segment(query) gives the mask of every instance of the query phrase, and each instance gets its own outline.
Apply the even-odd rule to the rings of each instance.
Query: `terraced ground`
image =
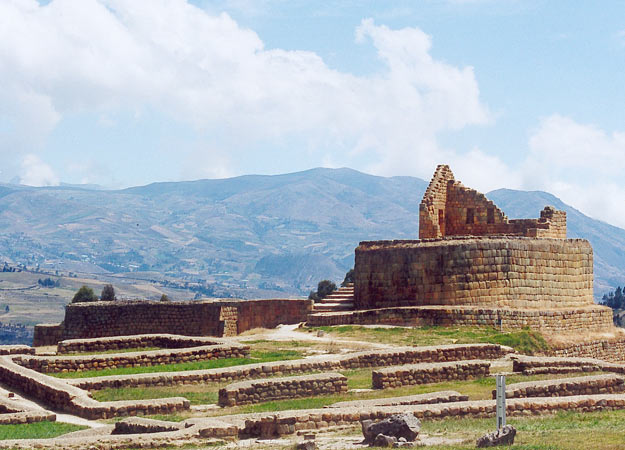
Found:
[[[541,334],[525,330],[513,333],[502,333],[492,329],[373,327],[341,326],[294,330],[289,333],[261,331],[238,337],[238,341],[250,346],[250,357],[110,369],[49,374],[64,382],[86,378],[147,373],[170,373],[243,366],[259,363],[308,359],[312,360],[369,349],[384,347],[485,343],[506,344],[523,353],[537,353],[549,347]],[[495,384],[494,376],[471,380],[451,381],[379,390],[371,389],[373,367],[339,370],[347,378],[349,391],[341,394],[270,401],[249,405],[222,408],[216,406],[219,389],[233,381],[214,383],[111,387],[92,391],[93,399],[103,402],[184,397],[190,401],[190,409],[170,414],[154,414],[145,417],[176,423],[225,418],[254,413],[319,409],[337,402],[395,397],[452,390],[467,396],[470,401],[490,400]],[[625,410],[590,412],[561,411],[551,415],[510,417],[508,421],[518,429],[516,449],[610,449],[625,448],[625,436],[622,432]],[[439,420],[422,420],[422,443],[433,449],[463,449],[474,448],[475,439],[494,428],[494,418],[458,418]],[[93,431],[108,429],[122,417],[87,422],[83,425],[70,425],[62,422],[65,418],[57,416],[57,422],[44,422],[16,425],[0,425],[0,440],[4,440],[6,447],[0,442],[0,448],[9,448],[17,443],[12,439],[43,439],[38,443],[50,446],[54,442],[81,442],[85,435],[84,427],[97,427]],[[356,444],[363,439],[357,424],[332,426],[314,431],[319,449],[361,448]],[[561,375],[550,374],[527,376],[513,372],[509,357],[493,362],[490,373],[507,373],[507,383],[588,376],[595,372],[584,372]],[[295,434],[271,440],[247,441],[242,445],[255,448],[292,448],[302,437]],[[188,439],[184,448],[231,448],[235,445],[214,437],[213,439]],[[49,441],[54,435],[63,435],[68,441]],[[35,441],[20,441],[25,445]],[[101,355],[109,352],[92,353]]]

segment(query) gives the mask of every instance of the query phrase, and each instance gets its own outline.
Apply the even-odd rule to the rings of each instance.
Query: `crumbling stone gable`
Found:
[[[523,219],[509,220],[503,212],[490,200],[483,194],[467,187],[455,179],[448,165],[439,165],[426,191],[420,206],[419,239],[434,239],[449,236],[469,236],[510,235],[532,237],[542,237],[566,239],[566,213],[549,206],[542,211],[539,219]]]

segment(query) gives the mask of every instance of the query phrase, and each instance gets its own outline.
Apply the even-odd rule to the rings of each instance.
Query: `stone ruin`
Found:
[[[549,206],[545,207],[537,219],[508,219],[502,211],[482,194],[456,181],[449,166],[439,165],[420,204],[419,240],[361,242],[356,250],[355,261],[354,306],[356,310],[395,308],[395,314],[410,316],[432,324],[491,325],[513,328],[529,327],[549,331],[599,330],[612,327],[612,315],[610,309],[593,303],[593,250],[586,239],[566,239],[566,213]]]

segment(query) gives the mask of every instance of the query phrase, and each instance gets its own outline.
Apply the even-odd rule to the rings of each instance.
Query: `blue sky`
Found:
[[[625,228],[625,157],[625,5],[619,1],[596,2],[519,0],[331,1],[269,0],[147,0],[6,0],[0,3],[0,114],[0,180],[27,184],[90,183],[119,187],[165,181],[290,172],[319,166],[352,168],[379,175],[414,175],[428,180],[437,163],[448,163],[464,184],[486,191],[502,187],[549,191],[588,214]]]

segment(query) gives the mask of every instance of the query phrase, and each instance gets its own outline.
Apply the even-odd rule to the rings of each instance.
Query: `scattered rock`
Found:
[[[311,440],[306,440],[302,442],[301,442],[296,445],[296,450],[317,450],[317,446],[315,442]]]
[[[317,335],[317,337],[323,337],[325,334],[326,333],[322,330],[318,330]]]
[[[387,436],[382,434],[378,434],[375,438],[372,444],[372,446],[379,447],[392,447],[397,443],[397,439],[395,437],[391,436]]]
[[[395,438],[395,441],[402,438],[409,442],[413,442],[418,436],[420,429],[420,421],[411,414],[396,414],[376,423],[370,420],[365,420],[361,422],[362,431],[365,439],[365,443],[369,444],[373,443],[377,436],[381,434],[385,436]]]
[[[502,428],[496,431],[487,434],[479,438],[476,443],[477,448],[493,447],[497,446],[506,445],[512,445],[516,434],[516,430],[512,425],[507,425]]]

